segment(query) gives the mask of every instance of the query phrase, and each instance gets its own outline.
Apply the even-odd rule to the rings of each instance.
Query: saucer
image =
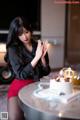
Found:
[[[39,89],[39,88],[35,90],[34,89],[33,95],[38,98],[46,100],[55,100],[59,101],[63,103],[67,103],[77,100],[75,99],[80,99],[80,90],[78,90],[74,92],[74,91],[70,94],[69,95],[61,94],[56,94],[56,92],[49,88],[43,89]]]
[[[34,96],[45,99],[48,99],[50,95],[49,89],[45,89],[41,90],[40,89],[36,89],[33,93]]]

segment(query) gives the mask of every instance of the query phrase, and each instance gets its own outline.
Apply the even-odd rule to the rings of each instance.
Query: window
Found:
[[[3,0],[0,4],[0,30],[4,30],[5,28],[5,30],[9,28],[9,25],[12,19],[17,16],[22,16],[29,20],[34,30],[40,30],[40,0],[18,0],[14,1],[16,0],[11,1],[13,0],[10,1],[6,0],[8,1]]]
[[[40,31],[41,27],[40,29],[40,0],[12,0],[10,1],[6,0],[6,1],[4,0],[2,2],[1,0],[0,7],[0,31],[3,30],[8,30],[9,28],[10,23],[14,17],[18,16],[22,16],[26,18],[26,20],[28,19],[31,24],[34,31]],[[4,42],[6,39],[7,36],[4,32],[4,35],[1,34],[3,34],[1,31],[0,34],[0,42]]]

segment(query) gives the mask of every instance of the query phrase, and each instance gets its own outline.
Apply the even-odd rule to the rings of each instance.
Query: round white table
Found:
[[[20,105],[23,111],[24,111],[25,119],[28,120],[80,120],[80,99],[78,99],[74,101],[73,101],[70,103],[65,104],[54,100],[50,101],[36,97],[33,93],[38,87],[39,82],[34,82],[36,83],[33,83],[29,85],[22,88],[19,92],[18,96],[20,101]]]

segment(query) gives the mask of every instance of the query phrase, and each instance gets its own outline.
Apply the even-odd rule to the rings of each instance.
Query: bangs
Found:
[[[24,32],[23,27],[19,27],[21,28],[18,28],[17,33],[18,36],[21,36],[23,33]]]
[[[32,34],[32,30],[30,26],[24,27],[25,26],[20,26],[22,27],[19,27],[17,31],[17,35],[20,36],[26,31],[30,31]],[[25,30],[24,31],[24,29],[25,29]]]

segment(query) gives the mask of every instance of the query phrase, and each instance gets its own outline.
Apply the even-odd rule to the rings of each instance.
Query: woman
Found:
[[[8,37],[6,47],[7,51],[5,59],[12,70],[13,70],[15,77],[9,89],[8,94],[8,105],[9,119],[12,120],[23,120],[23,114],[18,104],[18,98],[17,96],[20,89],[24,86],[34,82],[39,81],[40,78],[44,76],[49,74],[50,73],[49,60],[48,61],[47,47],[46,42],[42,43],[39,39],[38,42],[37,42],[32,39],[32,31],[31,26],[27,23],[22,18],[18,17],[16,17],[11,23],[10,25]]]

